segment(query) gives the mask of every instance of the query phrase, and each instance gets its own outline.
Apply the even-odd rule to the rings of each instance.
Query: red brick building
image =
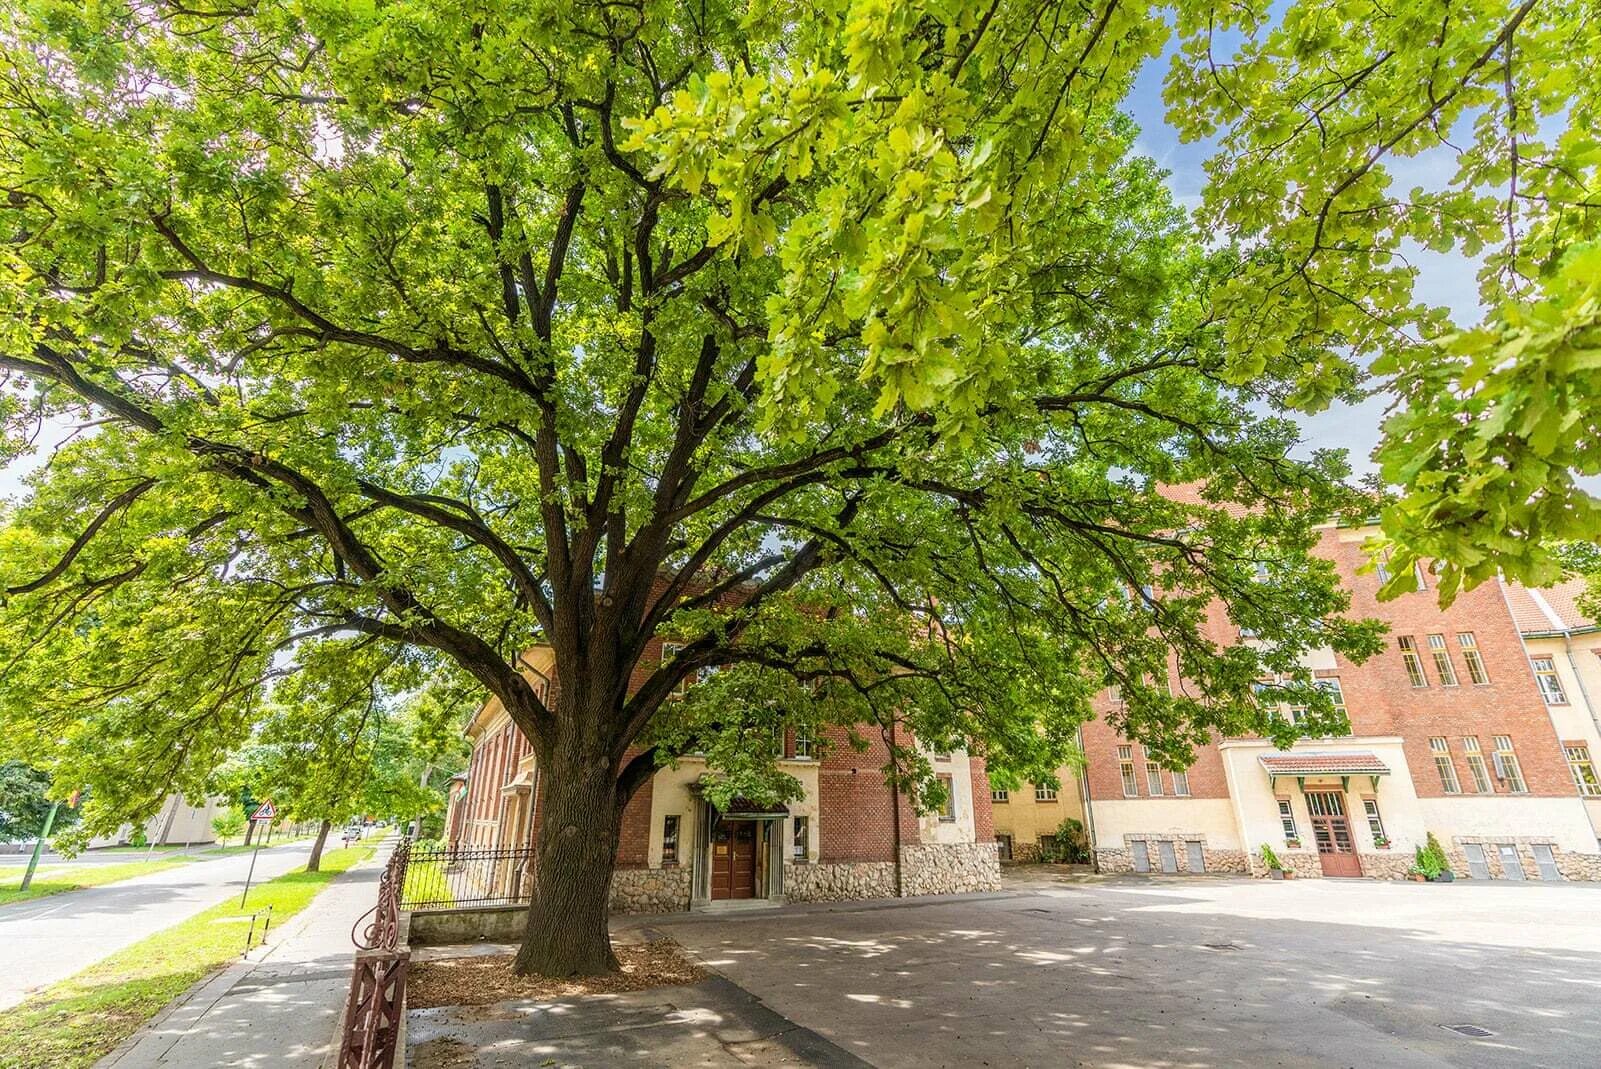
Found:
[[[1441,841],[1459,877],[1601,879],[1601,848],[1563,745],[1503,591],[1492,582],[1460,595],[1449,609],[1440,609],[1430,576],[1420,568],[1415,591],[1383,603],[1376,597],[1386,575],[1362,571],[1371,529],[1329,526],[1315,552],[1333,562],[1352,597],[1351,614],[1383,620],[1389,627],[1385,650],[1359,667],[1329,650],[1315,651],[1304,664],[1344,704],[1352,728],[1348,737],[1302,740],[1287,752],[1257,738],[1220,738],[1197,753],[1193,766],[1176,776],[1149,763],[1138,745],[1116,735],[1102,718],[1085,725],[1087,815],[1097,862],[1104,871],[1261,871],[1263,843],[1301,876],[1403,876],[1429,831]],[[1211,623],[1218,642],[1244,641],[1225,619]]]
[[[833,900],[993,889],[999,882],[984,763],[961,752],[929,755],[937,774],[948,781],[951,800],[944,813],[920,814],[882,778],[888,747],[876,736],[863,753],[851,748],[845,729],[832,729],[816,740],[792,730],[785,732],[779,766],[803,785],[803,798],[780,807],[737,802],[721,811],[699,790],[706,762],[691,756],[658,771],[631,799],[624,813],[612,893],[612,909],[624,912],[665,912],[708,907],[725,900]],[[540,771],[534,754],[495,698],[489,699],[466,728],[473,745],[465,789],[446,816],[447,833],[463,847],[531,846],[540,819]],[[536,648],[522,657],[525,672],[547,696],[555,686],[553,657],[547,648]],[[653,640],[633,683],[641,686],[662,655],[662,643]]]

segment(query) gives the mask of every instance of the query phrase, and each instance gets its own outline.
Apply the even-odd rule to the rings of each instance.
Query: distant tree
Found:
[[[244,812],[236,806],[230,805],[214,817],[211,823],[213,831],[224,846],[228,840],[243,834],[247,825],[247,818]]]
[[[0,762],[0,840],[28,839],[37,836],[53,803],[50,795],[51,781],[48,774],[15,760]],[[64,830],[77,820],[77,811],[63,804],[57,812],[54,828]]]

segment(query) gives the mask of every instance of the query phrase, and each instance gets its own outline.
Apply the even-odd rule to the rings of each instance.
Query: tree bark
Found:
[[[243,841],[243,846],[250,846],[256,830],[256,821],[247,819],[245,835]]]
[[[331,820],[324,819],[321,823],[306,866],[305,872],[320,872],[320,863],[327,837],[331,827]]]
[[[515,972],[556,977],[601,975],[619,969],[609,938],[608,903],[620,827],[620,808],[616,767],[598,745],[586,748],[557,744],[541,777],[544,783],[543,812],[535,846],[535,885],[524,938],[516,961]]]

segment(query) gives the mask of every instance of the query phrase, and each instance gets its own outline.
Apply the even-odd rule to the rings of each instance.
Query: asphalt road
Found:
[[[1272,1066],[1281,1069],[1481,1069],[1601,1066],[1601,888],[1593,884],[1428,884],[1322,880],[1288,882],[1169,878],[1019,888],[1014,896],[869,909],[858,906],[649,919],[769,1007],[880,1069],[1065,1069],[1229,1069]],[[1450,1029],[1461,1024],[1485,1030],[1477,1038]]]
[[[248,853],[209,860],[201,860],[121,882],[0,907],[0,1012],[18,1003],[34,991],[65,978],[124,947],[175,924],[242,891],[252,856]],[[260,850],[253,882],[274,878],[304,864],[311,844],[310,839]]]

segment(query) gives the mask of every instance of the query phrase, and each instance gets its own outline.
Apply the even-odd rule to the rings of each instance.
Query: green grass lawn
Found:
[[[446,874],[444,861],[437,861],[411,862],[407,865],[405,882],[401,899],[406,908],[449,908],[456,903]]]
[[[248,923],[239,919],[271,905],[274,929],[304,908],[335,876],[374,853],[376,843],[325,852],[319,873],[292,872],[251,889],[247,908],[240,910],[237,897],[128,947],[80,973],[37,994],[6,1013],[5,1028],[0,1031],[0,1069],[87,1069],[202,977],[241,955]]]
[[[81,867],[63,866],[40,866],[26,892],[19,889],[26,867],[9,868],[0,873],[0,906],[8,904],[111,883],[167,869],[188,863],[192,858],[158,858],[147,861],[138,861],[118,864]]]

